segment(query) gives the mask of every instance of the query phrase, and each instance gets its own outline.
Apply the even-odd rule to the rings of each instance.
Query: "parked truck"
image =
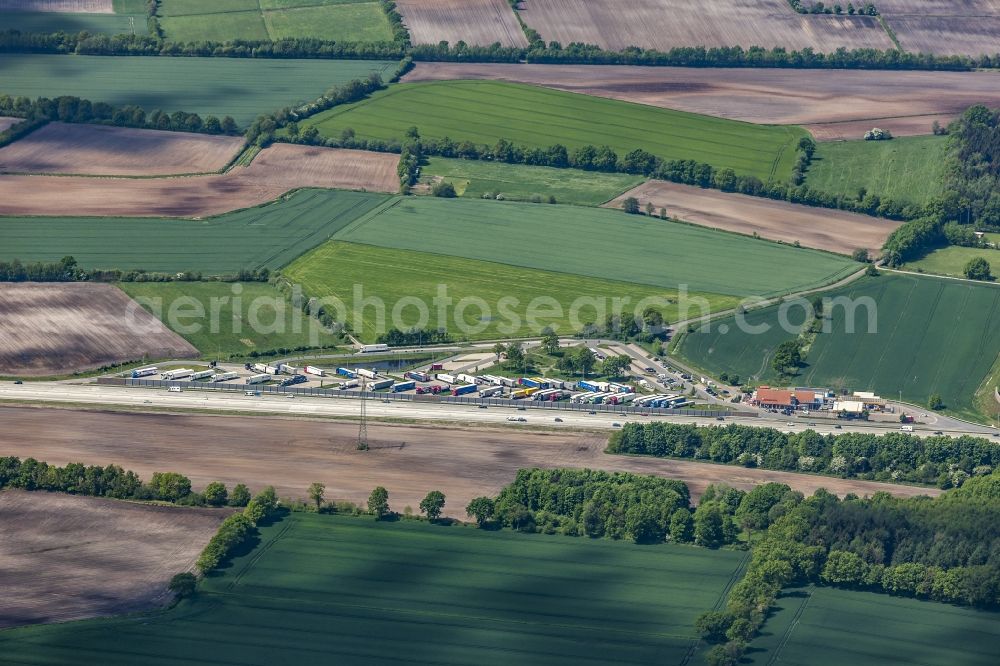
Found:
[[[195,372],[190,369],[177,369],[162,373],[162,379],[168,381],[189,377]]]
[[[455,376],[460,382],[464,382],[466,384],[477,384],[477,378],[472,375],[462,373]]]
[[[355,371],[356,375],[355,376],[363,377],[369,379],[376,379],[378,376],[378,372],[375,370],[360,368]]]
[[[457,396],[475,393],[478,388],[476,384],[465,384],[467,385],[457,386],[453,389],[453,394]]]
[[[299,375],[298,374],[282,379],[279,385],[283,387],[299,384],[308,381],[304,375]]]
[[[236,372],[228,372],[224,373],[213,374],[210,380],[212,382],[224,382],[229,380],[238,378],[239,374]]]
[[[405,381],[397,383],[392,386],[392,392],[401,392],[413,390],[416,388],[416,381]]]
[[[357,377],[357,373],[347,368],[341,367],[336,368],[336,375],[346,377],[350,379],[353,379]]]
[[[428,382],[431,378],[429,374],[425,372],[421,371],[409,371],[403,374],[405,378],[414,380],[422,382]]]
[[[500,396],[503,391],[503,387],[495,385],[493,386],[489,386],[481,388],[479,393],[480,397],[491,397]]]
[[[382,379],[373,381],[367,385],[368,390],[376,391],[391,387],[394,383],[394,379]]]
[[[271,378],[271,374],[263,373],[253,375],[246,379],[246,384],[258,384],[268,382]]]
[[[311,365],[306,365],[304,371],[308,374],[319,376],[325,376],[326,374],[325,370]]]
[[[361,383],[360,380],[352,379],[342,383],[338,385],[338,390],[344,390],[359,387]]]
[[[158,370],[157,366],[149,366],[147,367],[135,369],[131,371],[131,377],[136,378],[153,375],[157,374]]]
[[[438,373],[435,377],[437,380],[445,382],[449,384],[457,384],[458,380],[455,376],[445,373]]]
[[[189,380],[194,381],[204,379],[212,376],[215,374],[214,370],[205,370],[196,372],[190,375]]]
[[[389,344],[371,344],[369,345],[362,345],[360,349],[360,353],[370,353],[383,352],[389,349]]]

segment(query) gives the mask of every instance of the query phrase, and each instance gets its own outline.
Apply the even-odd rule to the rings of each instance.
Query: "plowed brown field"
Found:
[[[147,505],[57,493],[6,490],[0,493],[0,587],[3,591],[3,602],[0,606],[0,628],[30,624],[56,622],[145,610],[166,604],[172,597],[166,586],[173,575],[190,569],[201,550],[230,511]]]
[[[0,287],[0,375],[27,376],[63,375],[130,360],[198,357],[198,351],[113,285],[90,283],[13,283]]]
[[[867,248],[873,255],[878,253],[888,235],[902,223],[838,210],[817,208],[785,202],[655,180],[650,180],[623,194],[604,206],[619,209],[625,197],[636,197],[643,208],[650,201],[657,209],[664,207],[670,217],[700,225],[750,235],[756,232],[760,237],[790,243],[798,242],[803,246],[850,255],[856,248]]]
[[[275,418],[123,413],[0,407],[0,423],[22,435],[15,440],[0,441],[0,455],[32,456],[59,465],[73,460],[93,464],[113,462],[145,476],[155,471],[171,470],[187,474],[198,489],[215,480],[247,483],[253,492],[270,483],[285,497],[304,498],[310,482],[326,483],[328,497],[364,504],[372,488],[381,485],[388,489],[392,508],[416,507],[429,490],[440,489],[447,497],[446,514],[464,518],[464,507],[475,496],[494,494],[513,479],[517,469],[533,467],[565,467],[628,471],[684,480],[698,497],[710,483],[723,482],[744,489],[769,481],[783,482],[810,495],[819,486],[841,495],[852,492],[867,496],[879,490],[903,495],[938,494],[931,489],[693,462],[604,454],[608,434],[565,432],[556,433],[520,432],[480,427],[473,429],[372,424],[368,428],[370,451],[356,451],[357,423]]]
[[[421,63],[403,79],[407,82],[460,79],[483,79],[535,84],[552,88],[757,123],[805,125],[820,140],[857,139],[875,124],[899,136],[930,134],[933,120],[938,119],[943,125],[977,102],[1000,107],[1000,74],[989,72],[921,72],[830,70],[821,72],[798,70],[515,64]]]
[[[12,117],[0,117],[0,132],[4,131],[23,120],[22,118]]]
[[[892,50],[894,45],[875,17],[838,15],[804,15],[794,12],[786,0],[704,0],[700,2],[680,2],[662,0],[526,0],[520,15],[527,25],[537,31],[546,42],[554,40],[564,45],[574,42],[593,44],[616,51],[632,46],[664,50],[674,47],[785,47],[789,49],[811,48],[821,52],[831,52],[841,47]]]
[[[294,188],[312,187],[394,192],[400,187],[396,171],[399,155],[284,144],[276,144],[261,152],[248,167],[238,166],[223,174],[170,178],[96,178],[73,176],[15,175],[0,176],[0,215],[105,216],[153,216],[202,217],[253,206],[273,200]]]
[[[0,0],[0,11],[39,11],[85,13],[113,13],[113,0]]]
[[[402,16],[414,44],[437,44],[441,41],[446,41],[453,45],[460,41],[473,45],[488,46],[496,42],[508,47],[528,47],[528,42],[507,0],[396,0],[396,5]]]
[[[0,148],[0,172],[100,175],[145,176],[215,172],[224,169],[244,143],[243,137],[215,136],[200,134],[54,122],[5,147]]]

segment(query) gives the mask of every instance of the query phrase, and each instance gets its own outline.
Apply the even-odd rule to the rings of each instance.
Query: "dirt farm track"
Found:
[[[400,186],[396,171],[399,155],[286,144],[276,144],[264,150],[247,166],[236,166],[222,174],[166,178],[97,178],[80,176],[0,175],[0,215],[204,217],[261,204],[275,199],[292,189],[310,187],[396,192]]]
[[[197,556],[229,511],[147,505],[65,494],[8,490],[0,493],[0,587],[3,591],[3,601],[0,605],[0,629],[13,626],[78,619],[151,609],[166,603],[172,596],[165,587],[173,575],[192,568]]]
[[[199,491],[210,481],[245,482],[253,492],[270,483],[282,496],[303,498],[311,481],[325,482],[328,497],[364,504],[372,488],[381,484],[389,490],[392,508],[401,512],[406,505],[415,509],[429,490],[440,489],[447,497],[446,515],[464,517],[464,506],[475,496],[493,494],[512,480],[518,469],[529,467],[584,467],[652,474],[685,480],[696,497],[711,483],[722,482],[745,489],[766,481],[780,481],[808,494],[821,486],[839,494],[854,492],[863,495],[882,490],[904,495],[937,494],[936,490],[693,462],[605,455],[606,434],[524,431],[513,438],[509,429],[369,424],[370,451],[356,451],[356,423],[253,417],[153,414],[0,407],[0,420],[7,431],[22,433],[18,438],[0,442],[0,455],[30,456],[52,463],[118,464],[147,478],[153,471],[175,471],[187,475]]]
[[[571,65],[421,63],[403,79],[407,82],[455,79],[484,79],[526,83],[661,107],[764,124],[796,124],[806,126],[819,140],[858,139],[874,124],[900,135],[930,134],[934,119],[944,124],[973,104],[983,103],[993,107],[1000,106],[1000,74],[993,72],[924,72],[828,70],[818,77],[814,71],[796,70]]]

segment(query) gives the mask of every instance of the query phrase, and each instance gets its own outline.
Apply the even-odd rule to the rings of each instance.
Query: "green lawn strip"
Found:
[[[466,198],[482,198],[484,194],[500,193],[507,200],[529,201],[536,196],[546,203],[551,195],[559,203],[595,206],[604,203],[643,182],[644,178],[637,176],[558,168],[509,164],[476,160],[432,157],[421,169],[421,182],[427,184],[438,178],[453,184],[459,196]]]

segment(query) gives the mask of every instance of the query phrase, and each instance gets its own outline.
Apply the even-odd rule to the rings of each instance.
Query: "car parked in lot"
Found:
[[[554,420],[554,422],[558,422],[559,423],[563,422],[563,419],[559,417],[555,417]]]

